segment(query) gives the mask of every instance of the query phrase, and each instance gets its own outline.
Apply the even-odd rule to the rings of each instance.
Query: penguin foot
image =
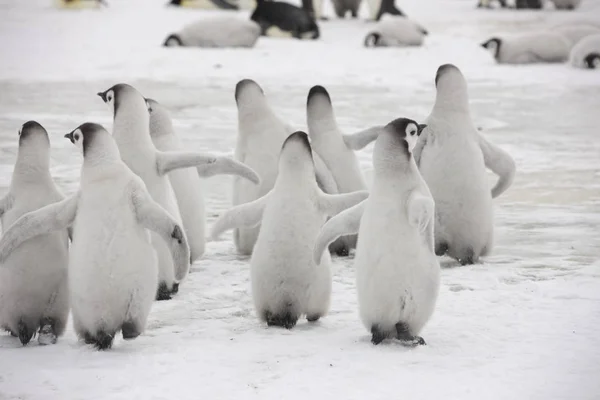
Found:
[[[159,285],[156,296],[156,300],[159,301],[170,300],[172,299],[171,295],[172,291],[168,289],[166,282],[161,282]]]
[[[436,243],[435,248],[435,252],[436,256],[442,256],[446,254],[449,248],[448,244],[445,242],[439,242],[441,243]]]
[[[38,336],[38,343],[41,345],[47,345],[56,344],[57,340],[57,337],[51,324],[45,324],[40,328]]]
[[[297,317],[292,316],[289,312],[282,315],[275,315],[268,312],[266,316],[267,324],[268,327],[275,326],[282,327],[289,330],[295,326],[297,321]]]
[[[31,340],[35,334],[35,329],[31,329],[22,321],[21,320],[18,324],[18,336],[23,346],[27,345]]]
[[[409,329],[408,325],[402,322],[396,323],[396,337],[403,345],[412,347],[420,345],[427,345],[423,338],[419,336],[415,336],[411,335]]]
[[[11,336],[14,337],[18,337],[18,334],[14,332],[10,331],[9,331]]]
[[[377,345],[379,344],[388,337],[388,335],[380,329],[378,325],[373,325],[371,329],[372,338],[371,340],[372,344]]]
[[[122,335],[124,340],[131,340],[137,338],[141,333],[134,322],[130,321],[123,323],[121,330],[122,330]]]
[[[458,258],[457,259],[462,266],[474,264],[477,260],[475,256],[474,252],[471,248],[467,248],[464,252],[462,256]]]
[[[317,314],[313,314],[315,315],[307,315],[307,321],[310,322],[315,322],[319,320],[321,316]]]
[[[179,290],[179,283],[174,283],[171,291],[172,294],[177,294]]]
[[[111,348],[114,339],[114,335],[108,334],[106,332],[100,331],[96,336],[94,339],[92,344],[96,347],[97,350],[106,350]]]

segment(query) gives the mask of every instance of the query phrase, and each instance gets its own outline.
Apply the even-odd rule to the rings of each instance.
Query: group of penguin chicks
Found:
[[[354,262],[361,319],[371,334],[374,345],[393,337],[410,346],[426,343],[419,334],[434,310],[440,283],[440,267],[437,256],[448,255],[464,265],[475,263],[492,249],[493,233],[492,201],[512,184],[516,164],[508,154],[485,139],[474,127],[470,116],[466,81],[456,65],[440,65],[435,78],[436,102],[425,125],[404,117],[345,136],[337,126],[330,97],[324,86],[311,87],[307,101],[308,135],[283,122],[272,110],[260,85],[248,78],[237,83],[235,93],[239,127],[234,159],[183,151],[166,109],[127,84],[116,85],[99,94],[115,115],[112,136],[99,124],[84,123],[65,136],[83,153],[80,189],[65,200],[49,174],[49,139],[44,127],[30,120],[19,130],[19,150],[9,192],[0,202],[0,210],[4,232],[0,242],[0,325],[27,345],[39,328],[39,344],[53,343],[63,333],[70,307],[77,337],[99,349],[109,349],[120,330],[124,339],[134,339],[143,332],[153,299],[169,299],[187,275],[190,264],[205,252],[204,207],[199,176],[234,174],[233,207],[218,218],[212,228],[211,241],[232,228],[237,252],[250,255],[251,289],[257,317],[269,326],[294,327],[301,316],[314,323],[328,312],[332,288],[329,251],[344,255],[356,247]],[[369,191],[354,152],[373,142],[374,179]],[[486,166],[500,177],[492,190],[488,189]]]

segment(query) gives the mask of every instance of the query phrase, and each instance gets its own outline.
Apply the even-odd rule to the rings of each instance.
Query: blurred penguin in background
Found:
[[[492,8],[492,6],[493,0],[479,0],[477,7],[478,8]],[[502,8],[507,8],[508,6],[507,1],[505,0],[498,0],[498,2]]]
[[[191,8],[210,9],[237,10],[239,9],[239,7],[236,0],[175,0],[171,0],[167,5],[174,6]]]
[[[93,8],[103,6],[107,7],[108,5],[105,0],[59,0],[58,3],[60,7],[67,8]]]
[[[286,2],[278,1],[257,0],[256,7],[251,15],[250,19],[260,25],[263,36],[290,36],[299,39],[318,39],[320,35],[319,28],[315,20],[308,11],[293,5]]]
[[[379,21],[382,15],[387,14],[398,16],[405,16],[405,14],[394,5],[395,0],[366,0],[370,11],[370,16],[372,20]],[[350,11],[352,18],[357,18],[361,2],[361,0],[332,0],[336,15],[340,18],[344,18],[348,11]],[[302,7],[312,18],[316,19],[327,20],[327,18],[321,15],[322,5],[323,0],[302,0]]]
[[[515,7],[516,5],[516,9],[542,9],[543,5],[541,0],[516,0]]]

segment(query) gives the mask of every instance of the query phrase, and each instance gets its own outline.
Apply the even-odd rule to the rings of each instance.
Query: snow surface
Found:
[[[119,82],[129,83],[171,108],[175,126],[188,149],[232,154],[237,124],[233,90],[238,79],[253,78],[262,85],[275,109],[300,129],[305,129],[305,101],[310,86],[320,83],[329,89],[340,126],[348,133],[404,115],[420,120],[427,116],[434,100],[434,74],[440,63],[453,62],[461,68],[468,80],[474,121],[491,140],[513,154],[519,169],[513,186],[495,202],[496,246],[482,265],[463,267],[443,258],[442,284],[435,314],[422,333],[429,345],[411,350],[390,342],[374,347],[358,316],[352,259],[335,258],[331,313],[313,326],[301,321],[294,330],[268,329],[257,321],[251,302],[248,259],[235,254],[230,231],[220,242],[212,242],[172,302],[155,302],[145,334],[130,343],[118,338],[110,352],[98,352],[78,342],[71,327],[57,345],[42,347],[35,342],[24,348],[11,336],[0,335],[0,399],[304,399],[308,398],[373,399],[600,399],[600,171],[600,73],[558,65],[500,66],[478,45],[492,34],[538,29],[564,22],[600,21],[600,0],[585,0],[575,12],[539,11],[475,10],[476,0],[398,0],[399,7],[431,32],[423,47],[406,49],[363,49],[363,37],[373,25],[361,20],[321,22],[322,39],[316,42],[262,37],[254,49],[164,49],[160,45],[167,34],[196,19],[227,13],[163,8],[164,0],[110,0],[107,10],[54,10],[51,0],[0,0],[0,185],[6,192],[16,154],[18,128],[27,120],[36,119],[49,130],[52,144],[52,173],[67,195],[77,189],[81,157],[63,135],[87,120],[112,126],[109,111],[95,94]],[[231,203],[231,177],[217,176],[205,181],[209,226]],[[371,175],[371,146],[358,153],[368,179]]]

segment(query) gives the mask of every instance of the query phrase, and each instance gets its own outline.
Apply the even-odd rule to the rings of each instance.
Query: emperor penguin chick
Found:
[[[10,331],[13,336],[17,336],[23,345],[27,345],[39,328],[38,342],[43,345],[56,343],[58,337],[63,334],[67,322],[69,309],[67,280],[68,254],[68,233],[66,229],[30,238],[0,264],[0,326]],[[54,182],[50,174],[50,141],[46,131],[37,121],[27,121],[19,131],[19,144],[17,157],[8,194],[0,200],[0,217],[4,232],[23,215],[64,199],[63,195]]]
[[[189,168],[173,170],[168,175],[170,183],[174,191],[191,252],[191,262],[197,260],[205,253],[205,206],[202,185],[199,177],[209,177],[220,174],[236,175],[248,180],[255,184],[259,184],[259,177],[254,171],[243,164],[228,157],[215,157],[215,162],[200,166],[195,169]],[[151,109],[150,118],[150,134],[155,147],[160,151],[181,151],[183,146],[178,136],[175,132],[167,109],[153,99],[147,99]]]
[[[178,222],[182,221],[175,194],[166,174],[176,169],[194,167],[205,167],[218,161],[214,155],[188,152],[170,151],[158,151],[152,141],[150,134],[150,107],[146,99],[132,86],[125,84],[117,84],[103,92],[98,93],[104,102],[110,106],[114,115],[113,136],[117,144],[122,159],[129,168],[142,179],[153,199],[159,204]],[[178,291],[179,283],[174,277],[173,265],[168,249],[158,234],[152,232],[152,241],[158,254],[159,276],[159,283],[157,293],[157,300],[169,300],[172,294]]]
[[[261,226],[251,259],[251,272],[252,294],[257,316],[270,326],[281,326],[291,330],[301,315],[306,315],[308,321],[316,321],[328,311],[331,291],[330,257],[327,252],[319,259],[320,265],[313,260],[312,249],[316,237],[327,216],[331,216],[363,200],[368,196],[368,192],[362,191],[338,195],[327,195],[319,189],[315,177],[315,168],[308,138],[304,132],[298,131],[289,136],[284,142],[279,159],[279,171],[273,189],[255,201],[234,207],[218,219],[212,229],[212,237],[216,238],[223,232],[238,226]]]
[[[492,199],[497,197],[510,187],[514,178],[516,168],[514,161],[510,155],[487,140],[476,130],[471,119],[468,103],[467,84],[460,70],[452,64],[445,64],[438,68],[435,80],[437,94],[433,109],[426,121],[427,127],[420,137],[414,152],[415,159],[422,175],[431,190],[436,206],[435,243],[436,254],[440,255],[447,254],[464,265],[478,262],[480,256],[488,254],[492,250],[493,232]],[[490,192],[486,173],[486,167],[500,177]]]
[[[359,310],[363,324],[372,333],[372,343],[376,345],[389,338],[396,338],[406,345],[422,345],[426,342],[418,335],[434,311],[440,284],[440,267],[433,248],[434,202],[427,185],[420,175],[412,154],[413,149],[424,126],[405,118],[399,118],[389,123],[376,140],[373,152],[374,181],[368,199],[330,219],[323,227],[315,243],[314,259],[320,258],[327,244],[341,234],[359,232],[355,263]]]
[[[182,280],[187,273],[189,266],[189,249],[181,225],[151,198],[142,180],[131,171],[122,161],[117,147],[111,135],[98,124],[86,123],[65,136],[83,152],[80,190],[69,198],[23,215],[6,231],[0,242],[0,262],[4,262],[9,256],[20,249],[25,241],[52,232],[61,231],[72,225],[74,233],[69,260],[69,295],[72,305],[73,322],[77,336],[101,350],[111,348],[116,332],[121,331],[124,339],[134,339],[143,332],[156,290],[158,273],[156,254],[153,250],[148,230],[157,233],[165,243],[171,254],[175,269],[175,278]]]
[[[237,177],[234,178],[233,195],[233,206],[253,201],[263,196],[273,188],[278,172],[278,160],[282,144],[290,134],[294,132],[293,128],[276,115],[269,104],[263,90],[254,80],[244,79],[237,83],[235,91],[235,99],[238,111],[238,133],[234,158],[254,169],[261,177],[260,185],[252,185],[248,182]],[[250,255],[258,236],[259,227],[235,229],[233,234],[234,242],[238,252],[245,255]],[[334,178],[318,153],[314,151],[313,156],[316,172],[316,177],[319,187],[327,193],[334,194],[338,192]],[[342,254],[347,253],[346,243],[339,241],[331,246],[330,251]]]

